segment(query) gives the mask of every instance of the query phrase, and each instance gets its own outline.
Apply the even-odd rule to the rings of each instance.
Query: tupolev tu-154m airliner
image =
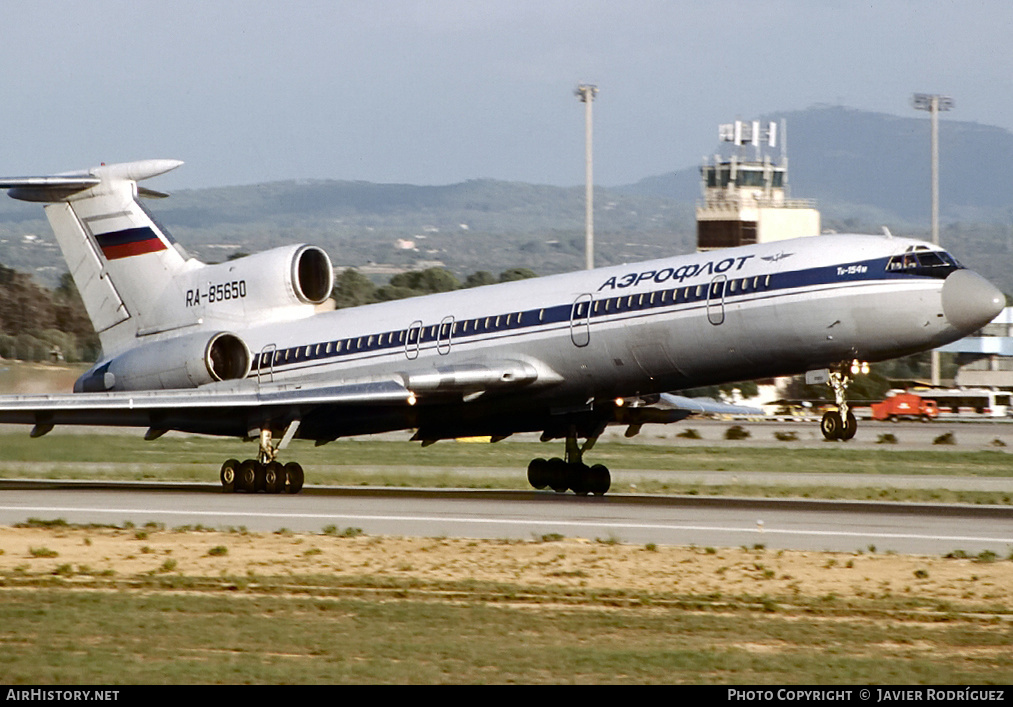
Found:
[[[850,439],[858,426],[845,398],[847,386],[861,365],[927,350],[962,338],[987,324],[1004,306],[1003,293],[938,247],[920,241],[877,235],[825,235],[666,258],[339,310],[321,311],[334,285],[332,265],[326,252],[312,245],[285,246],[219,264],[204,264],[189,256],[140,204],[139,197],[167,196],[137,184],[183,164],[173,160],[147,160],[52,176],[0,179],[15,199],[41,202],[102,344],[102,359],[78,379],[71,395],[0,397],[0,422],[33,425],[32,436],[41,436],[57,425],[85,424],[147,428],[147,440],[171,430],[245,438],[260,443],[256,459],[224,461],[219,477],[225,490],[297,493],[305,480],[300,464],[279,462],[279,454],[294,437],[326,443],[345,436],[409,429],[423,445],[450,438],[540,432],[542,440],[565,439],[562,457],[532,460],[527,473],[533,487],[604,495],[611,483],[607,468],[583,460],[608,424],[625,425],[630,436],[646,423],[671,423],[695,413],[728,411],[721,404],[696,401],[665,392],[722,383],[803,373],[833,386],[838,409],[824,414],[821,431],[829,439]]]

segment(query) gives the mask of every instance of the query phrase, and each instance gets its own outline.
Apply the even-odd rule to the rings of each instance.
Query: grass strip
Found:
[[[998,449],[993,451],[862,449],[829,444],[818,448],[723,446],[711,447],[602,442],[590,452],[594,462],[617,468],[644,470],[713,471],[747,472],[762,469],[804,473],[819,472],[860,474],[943,475],[1013,477],[1009,453]],[[0,463],[36,462],[50,464],[133,464],[142,475],[145,466],[168,465],[174,469],[218,467],[229,456],[241,459],[252,456],[256,445],[235,440],[167,435],[151,442],[129,434],[115,435],[68,434],[31,439],[25,435],[3,435]],[[432,467],[525,469],[531,458],[558,456],[562,446],[524,441],[505,441],[493,445],[443,442],[424,449],[410,441],[348,439],[317,447],[309,442],[296,440],[284,453],[284,457],[299,460],[304,466],[351,467],[375,466],[421,468]]]
[[[218,582],[218,590],[174,591],[149,584],[140,591],[91,591],[61,587],[7,589],[0,607],[0,679],[7,684],[171,684],[384,683],[388,684],[483,683],[687,683],[804,684],[865,683],[890,684],[1009,684],[1013,679],[1009,628],[955,613],[927,618],[883,620],[891,607],[840,602],[782,603],[774,597],[683,597],[676,601],[585,592],[559,596],[525,587],[455,587],[455,591],[427,591],[424,585],[386,587],[383,594],[335,595],[310,587],[282,593]]]
[[[786,475],[819,473],[1010,478],[1013,474],[1008,453],[1000,451],[861,449],[832,445],[816,448],[747,447],[736,445],[708,447],[608,442],[596,445],[592,453],[595,463],[603,463],[614,469],[683,472],[719,471],[737,473],[774,469]],[[524,441],[505,441],[495,445],[446,442],[424,449],[408,441],[350,439],[319,447],[298,440],[285,453],[285,458],[298,458],[307,470],[309,483],[326,485],[502,489],[528,490],[525,471],[529,459],[559,451],[552,446]],[[67,479],[126,481],[214,482],[221,462],[227,457],[244,458],[253,446],[230,440],[170,435],[149,443],[137,436],[69,434],[33,440],[23,435],[4,435],[0,453],[0,476],[11,479]],[[1011,492],[863,487],[849,488],[803,482],[778,485],[743,482],[717,485],[695,484],[677,480],[643,479],[632,490],[616,481],[612,490],[643,493],[958,503],[1012,505]]]

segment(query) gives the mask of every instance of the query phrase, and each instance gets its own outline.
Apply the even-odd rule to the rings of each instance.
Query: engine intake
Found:
[[[293,259],[293,287],[298,298],[304,302],[315,305],[323,303],[330,295],[333,288],[333,269],[328,255],[322,250],[315,246],[305,245],[298,250]]]
[[[209,342],[206,350],[205,361],[208,371],[214,379],[220,381],[244,378],[249,372],[251,364],[251,356],[246,344],[238,337],[225,331],[213,336]]]

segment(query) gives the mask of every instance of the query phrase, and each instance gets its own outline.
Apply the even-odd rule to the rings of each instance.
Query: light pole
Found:
[[[938,120],[938,112],[953,109],[954,103],[951,97],[934,94],[919,94],[913,94],[912,105],[915,109],[929,111],[931,118],[931,212],[932,243],[939,245],[939,194],[938,177],[939,173]],[[931,371],[932,385],[936,386],[940,385],[940,359],[939,352],[934,349],[931,353]]]
[[[588,270],[593,269],[594,256],[593,251],[594,244],[593,223],[593,177],[592,154],[592,107],[593,101],[598,92],[597,86],[589,84],[579,84],[575,92],[578,97],[585,105],[585,156],[586,188],[585,199],[586,203],[585,224],[585,266]]]

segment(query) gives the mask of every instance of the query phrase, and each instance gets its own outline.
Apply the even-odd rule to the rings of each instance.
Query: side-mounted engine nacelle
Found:
[[[244,317],[271,318],[273,311],[301,305],[318,305],[329,299],[333,286],[333,269],[329,256],[319,247],[304,244],[277,248],[222,263],[206,265],[189,273],[188,282],[182,284],[185,309],[210,317]]]
[[[109,391],[193,388],[211,382],[246,378],[250,370],[252,358],[248,346],[237,336],[227,332],[202,332],[154,342],[131,349],[91,369],[77,380],[74,387],[75,392],[100,392]]]

